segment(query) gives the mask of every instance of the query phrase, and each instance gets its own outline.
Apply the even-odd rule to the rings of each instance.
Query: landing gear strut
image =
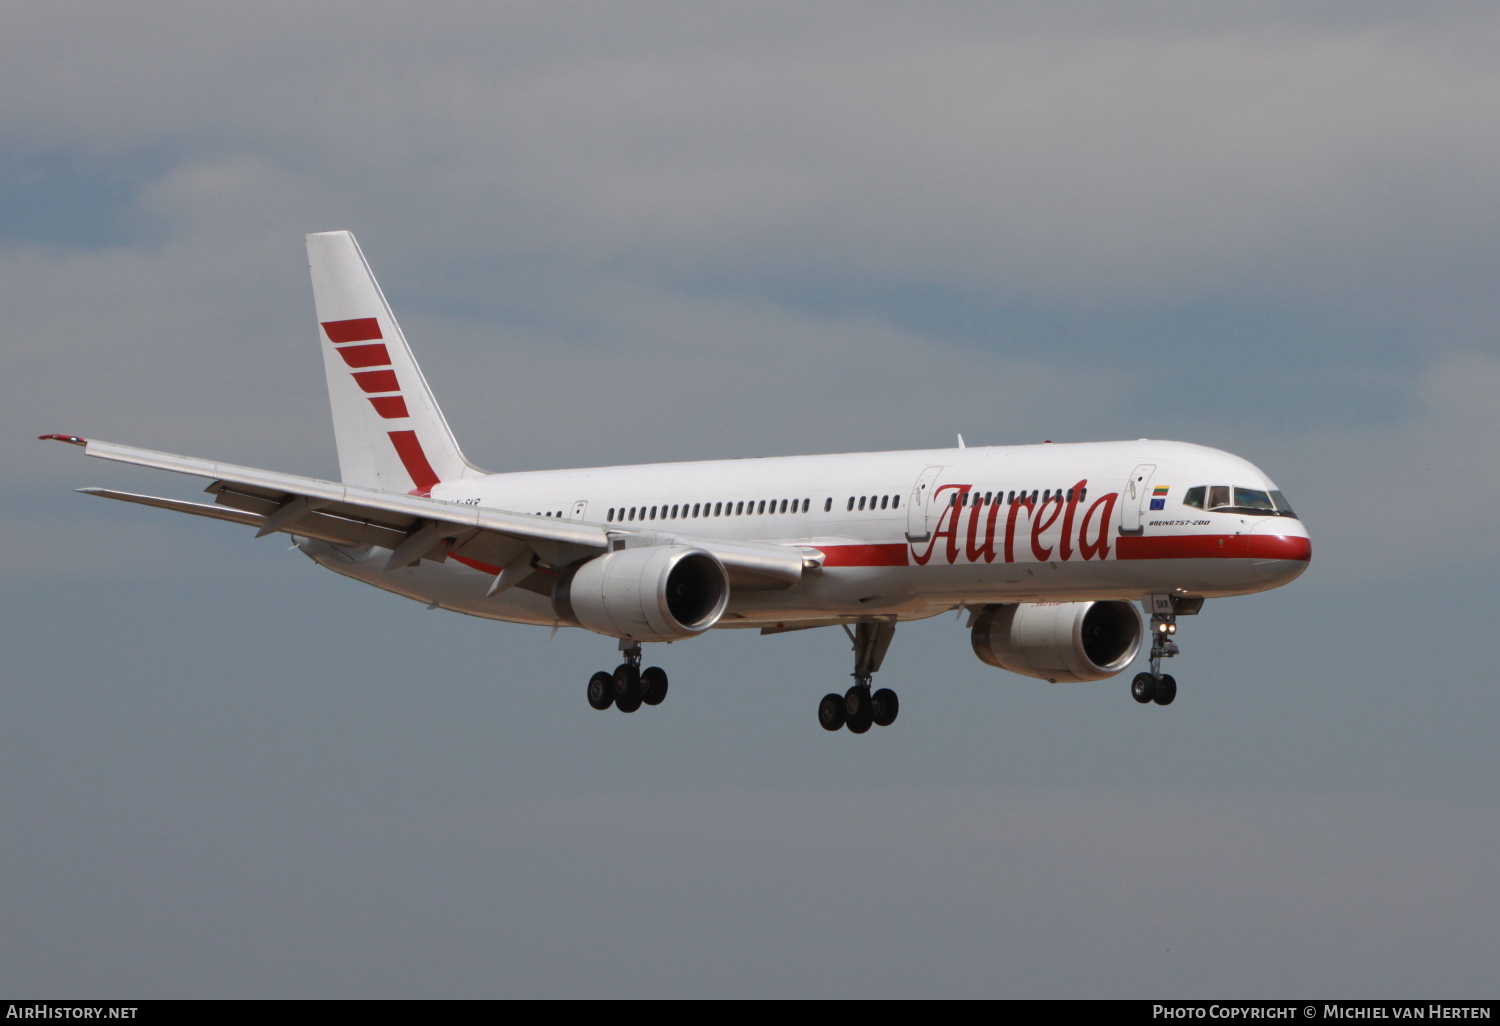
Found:
[[[1202,604],[1202,598],[1184,598],[1168,595],[1153,595],[1143,603],[1150,614],[1151,647],[1149,657],[1150,671],[1137,674],[1131,684],[1131,696],[1140,704],[1155,703],[1162,706],[1170,705],[1176,697],[1177,685],[1174,677],[1161,672],[1161,660],[1179,655],[1179,649],[1174,639],[1177,629],[1177,615],[1197,614]]]
[[[819,705],[818,722],[825,730],[836,731],[846,726],[852,733],[861,734],[867,732],[872,725],[887,726],[894,722],[899,712],[899,702],[895,691],[884,687],[871,693],[871,683],[874,673],[878,671],[894,634],[896,622],[889,620],[872,620],[858,622],[852,631],[845,625],[855,651],[854,685],[842,697],[834,692],[824,696]]]
[[[613,672],[601,671],[591,676],[587,689],[587,698],[591,707],[602,711],[613,705],[622,712],[633,713],[643,705],[660,705],[667,695],[668,681],[666,673],[659,667],[640,668],[642,657],[640,644],[629,639],[620,639],[620,649],[625,660]]]

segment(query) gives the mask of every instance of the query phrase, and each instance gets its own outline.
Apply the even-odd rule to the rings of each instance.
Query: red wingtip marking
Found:
[[[370,402],[378,414],[385,419],[400,419],[410,417],[403,397],[399,395],[370,398]]]
[[[65,442],[76,445],[83,446],[87,444],[87,440],[79,436],[59,434],[46,434],[38,436],[39,440],[56,440]]]
[[[348,366],[355,368],[378,366],[389,366],[391,362],[386,346],[382,344],[351,346],[337,350]]]
[[[414,430],[387,432],[409,476],[416,487],[413,493],[426,496],[434,486],[441,482],[430,464]]]
[[[332,343],[344,343],[360,341],[378,340],[384,338],[375,317],[326,322],[321,324]]]
[[[395,372],[391,370],[379,370],[356,373],[352,375],[363,391],[367,393],[392,392],[399,391],[400,387]]]

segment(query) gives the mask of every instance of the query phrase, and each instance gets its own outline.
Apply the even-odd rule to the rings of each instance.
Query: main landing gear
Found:
[[[818,707],[818,719],[821,726],[831,732],[846,727],[853,733],[864,734],[872,725],[889,726],[894,722],[899,712],[899,701],[894,691],[884,687],[872,693],[870,687],[873,675],[879,668],[894,635],[895,625],[894,621],[868,621],[858,623],[853,631],[845,628],[853,643],[855,654],[854,685],[843,696],[833,693],[824,696]]]
[[[1177,615],[1197,614],[1202,604],[1202,598],[1182,599],[1171,596],[1153,596],[1145,602],[1151,614],[1150,625],[1152,643],[1149,657],[1150,671],[1136,674],[1131,683],[1131,694],[1135,701],[1141,704],[1155,703],[1161,706],[1171,705],[1177,694],[1177,684],[1173,675],[1161,673],[1161,660],[1179,655],[1179,649],[1174,639],[1177,629]]]
[[[659,667],[640,668],[642,657],[640,644],[622,638],[620,645],[625,661],[611,673],[607,671],[596,672],[590,679],[587,688],[587,699],[592,708],[603,711],[613,706],[626,713],[633,713],[643,705],[657,706],[665,699],[668,688],[667,674]]]

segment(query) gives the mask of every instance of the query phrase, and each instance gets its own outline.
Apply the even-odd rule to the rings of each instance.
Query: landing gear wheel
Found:
[[[587,697],[589,705],[596,710],[605,710],[614,704],[614,676],[604,670],[596,673],[590,678],[587,688]]]
[[[1157,679],[1153,674],[1146,672],[1140,672],[1134,678],[1131,685],[1131,694],[1135,701],[1142,704],[1148,704],[1153,701],[1157,688]]]
[[[617,668],[612,678],[614,703],[621,712],[632,713],[638,709],[642,703],[641,675],[637,668],[629,663],[624,663]]]
[[[846,727],[853,733],[860,734],[868,731],[873,723],[874,702],[867,686],[855,685],[845,694]]]
[[[1159,706],[1166,706],[1171,704],[1177,695],[1177,685],[1174,677],[1170,675],[1161,675],[1157,680],[1155,689],[1154,700]]]
[[[654,706],[660,705],[665,698],[668,690],[668,679],[664,671],[658,667],[650,667],[640,673],[641,697],[644,704]]]
[[[820,701],[818,712],[819,724],[826,730],[831,732],[839,730],[845,726],[846,718],[845,697],[831,692]]]
[[[896,720],[899,710],[899,701],[895,691],[883,687],[872,694],[872,719],[874,724],[883,727],[891,725]]]

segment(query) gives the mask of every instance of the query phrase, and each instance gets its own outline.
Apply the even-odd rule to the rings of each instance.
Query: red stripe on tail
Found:
[[[391,363],[386,346],[382,344],[373,344],[347,347],[337,350],[348,366],[355,368],[377,366],[389,366]]]
[[[383,338],[376,318],[359,318],[336,321],[323,322],[322,326],[332,343],[344,343],[360,341],[378,340]]]
[[[430,464],[414,430],[387,432],[402,463],[415,486],[414,493],[425,496],[440,481]]]
[[[401,390],[394,370],[379,370],[352,374],[353,378],[365,393],[394,392]]]
[[[410,417],[403,397],[399,395],[370,398],[370,402],[378,414],[385,419],[398,419]]]

